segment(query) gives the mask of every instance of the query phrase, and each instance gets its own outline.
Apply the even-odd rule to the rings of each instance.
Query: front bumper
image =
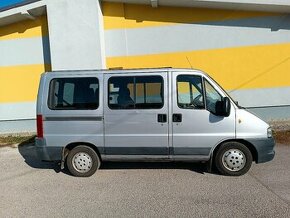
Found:
[[[275,148],[275,142],[274,138],[268,138],[266,139],[249,139],[248,141],[256,148],[257,154],[257,158],[256,163],[262,163],[267,162],[273,160],[275,153],[274,146]]]
[[[47,146],[44,138],[37,138],[35,139],[36,151],[37,155],[40,160],[49,161],[60,161],[62,157],[62,147],[57,147]]]

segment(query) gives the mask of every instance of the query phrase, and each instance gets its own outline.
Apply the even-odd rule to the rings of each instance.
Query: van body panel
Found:
[[[248,111],[244,109],[238,109],[236,112],[236,118],[237,116],[236,123],[236,130],[237,138],[242,139],[267,139],[267,130],[269,127],[269,125],[259,118]]]
[[[270,161],[274,158],[275,152],[274,148],[275,144],[274,138],[272,137],[268,138],[267,131],[270,127],[268,124],[250,112],[245,109],[238,109],[237,112],[236,127],[237,139],[242,139],[247,141],[253,145],[255,149],[257,154],[257,158],[256,163],[262,163]]]
[[[151,156],[156,155],[164,156],[164,158],[169,158],[168,129],[168,122],[158,122],[158,115],[164,115],[167,119],[168,115],[168,99],[167,95],[168,91],[167,78],[167,72],[147,73],[146,72],[142,73],[142,77],[151,76],[155,76],[162,77],[163,81],[163,96],[164,100],[162,108],[158,109],[113,109],[109,108],[108,84],[108,80],[113,77],[116,78],[133,77],[137,74],[124,73],[116,74],[105,74],[104,80],[105,88],[104,103],[105,101],[104,111],[105,143],[105,155],[140,155],[140,159],[145,155]],[[116,89],[120,89],[118,86]]]
[[[47,73],[43,73],[41,76],[39,85],[37,97],[36,112],[38,114],[42,114],[43,112],[43,106],[45,105],[43,101],[44,97],[45,96],[43,96],[46,91],[45,90],[45,84],[47,76]]]
[[[48,104],[50,92],[50,84],[53,79],[72,78],[98,78],[99,90],[103,90],[103,74],[89,74],[85,73],[80,75],[56,73],[47,73],[44,85],[45,92],[43,92],[42,97],[43,107],[42,105],[41,114],[43,115],[43,119],[44,137],[46,140],[46,147],[64,147],[72,143],[88,143],[97,146],[99,150],[103,150],[104,145],[103,116],[103,100],[100,100],[98,108],[94,110],[66,110],[64,109],[56,110],[49,108]],[[99,99],[103,99],[103,91],[99,91]]]
[[[62,156],[62,151],[63,147],[59,146],[47,146],[47,145],[44,138],[40,139],[41,138],[37,138],[35,139],[36,151],[37,155],[39,159],[46,161],[56,161],[61,160]]]

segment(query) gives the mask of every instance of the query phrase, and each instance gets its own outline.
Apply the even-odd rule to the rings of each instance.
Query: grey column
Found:
[[[104,39],[103,17],[99,1],[97,0],[88,0],[84,1],[76,0],[47,0],[47,11],[51,57],[52,71],[61,70],[81,70],[106,68],[105,60]]]

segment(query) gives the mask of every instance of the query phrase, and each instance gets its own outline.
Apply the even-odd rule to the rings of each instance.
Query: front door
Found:
[[[223,96],[217,91],[218,87],[200,74],[174,72],[172,73],[173,91],[172,100],[173,104],[172,119],[173,155],[176,157],[181,156],[185,158],[197,158],[206,159],[209,157],[211,149],[220,142],[227,139],[235,137],[235,113],[234,108],[232,105],[230,115],[226,117],[217,116],[213,114],[216,102],[221,100]]]
[[[104,97],[105,107],[104,113],[105,133],[105,151],[106,157],[110,159],[119,158],[145,159],[150,158],[168,158],[169,153],[168,140],[168,123],[167,72],[150,73],[134,74],[130,73],[110,74],[105,74],[105,93]]]

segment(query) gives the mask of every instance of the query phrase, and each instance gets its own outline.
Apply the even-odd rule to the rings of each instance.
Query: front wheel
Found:
[[[252,155],[250,151],[244,144],[237,142],[227,142],[222,144],[220,148],[219,148],[215,157],[215,164],[219,172],[224,175],[231,176],[239,176],[243,175],[247,173],[251,166],[253,160]]]
[[[96,152],[91,148],[87,146],[81,145],[79,145],[71,150],[68,155],[66,161],[69,172],[73,175],[79,177],[88,177],[94,174],[99,167],[100,165],[100,160]]]

